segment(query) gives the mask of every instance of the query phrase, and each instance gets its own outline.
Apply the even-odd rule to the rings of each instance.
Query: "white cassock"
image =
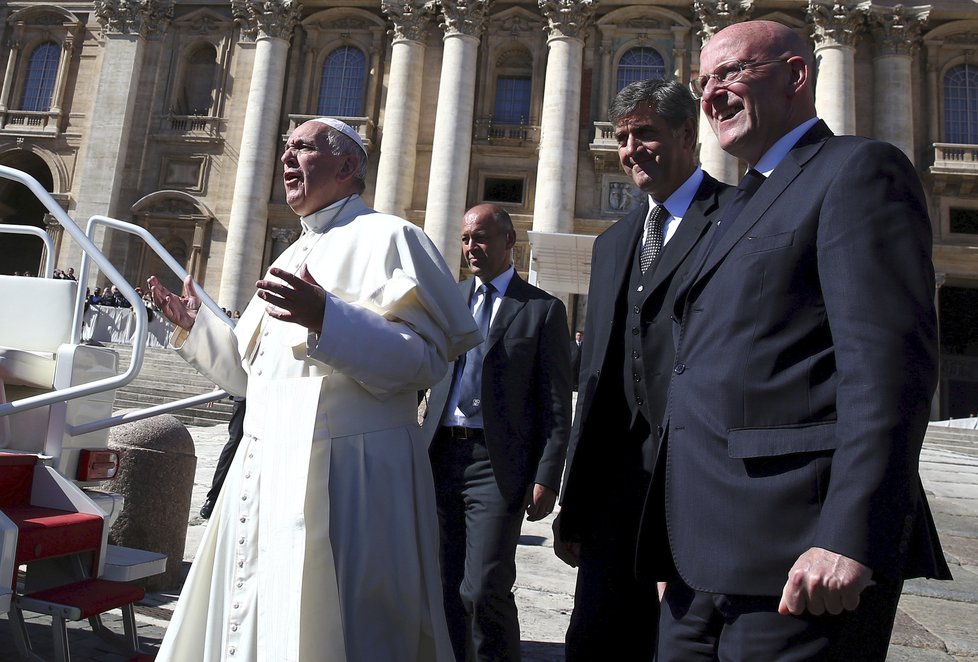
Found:
[[[328,294],[321,338],[298,325],[265,316],[266,302],[254,297],[233,329],[202,307],[191,333],[175,340],[186,360],[229,392],[248,398],[243,437],[159,652],[157,662],[251,661],[256,662],[386,662],[454,659],[444,619],[438,559],[438,527],[430,466],[417,419],[417,392],[439,381],[457,355],[481,340],[467,306],[437,250],[420,229],[399,218],[372,211],[355,195],[301,220],[305,232],[274,264],[295,274],[303,263]]]

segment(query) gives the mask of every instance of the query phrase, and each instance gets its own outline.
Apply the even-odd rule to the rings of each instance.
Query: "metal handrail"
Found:
[[[105,276],[131,302],[142,302],[135,290],[95,245],[91,238],[97,225],[104,225],[141,236],[171,270],[183,279],[187,274],[158,241],[143,228],[103,216],[92,216],[88,223],[88,234],[81,229],[36,179],[21,171],[0,165],[0,177],[19,182],[31,191],[83,251],[71,339],[72,344],[80,344],[85,298],[82,286],[87,280],[90,263],[94,262]],[[132,309],[136,322],[132,343],[132,354],[127,370],[122,374],[0,404],[0,417],[56,403],[123,387],[135,379],[142,364],[148,332],[148,319],[145,305],[134,305]],[[224,391],[216,391],[153,408],[154,412],[146,415],[146,410],[131,412],[123,417],[114,417],[65,428],[69,434],[76,435],[116,425],[122,419],[135,420],[189,406],[186,402],[206,402],[219,399],[227,395]],[[229,324],[232,324],[220,308],[202,289],[198,289],[202,302]],[[53,245],[46,244],[53,259]],[[16,226],[19,233],[27,226]]]
[[[54,242],[52,237],[45,231],[41,228],[29,225],[0,224],[0,233],[13,234],[23,234],[34,235],[41,239],[45,247],[45,263],[44,272],[42,277],[49,278],[53,278],[54,268]]]

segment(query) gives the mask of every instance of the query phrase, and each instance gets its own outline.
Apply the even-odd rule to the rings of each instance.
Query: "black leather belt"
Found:
[[[442,429],[444,433],[454,439],[483,439],[483,429],[479,428],[471,428],[459,426],[443,426]]]

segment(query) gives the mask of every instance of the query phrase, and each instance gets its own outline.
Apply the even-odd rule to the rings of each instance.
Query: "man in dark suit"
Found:
[[[566,450],[571,412],[569,337],[564,305],[559,300],[519,278],[511,264],[511,253],[517,236],[507,211],[485,203],[466,212],[462,225],[462,249],[474,278],[458,284],[477,321],[486,327],[484,344],[468,352],[432,391],[424,427],[434,437],[430,448],[441,533],[441,562],[446,613],[457,660],[520,660],[520,631],[512,588],[516,577],[515,555],[524,511],[529,521],[541,520],[554,509]]]
[[[658,660],[884,660],[904,577],[949,577],[918,475],[918,459],[937,376],[937,348],[930,224],[921,185],[910,161],[893,145],[850,136],[836,136],[815,116],[813,55],[795,31],[775,22],[755,21],[732,25],[713,36],[701,53],[702,75],[691,84],[723,149],[746,162],[756,193],[735,197],[705,238],[677,293],[674,312],[676,352],[666,414],[668,426],[643,522],[640,556],[668,581],[662,608]]]
[[[578,569],[574,611],[566,637],[566,656],[569,661],[606,659],[651,660],[655,650],[658,604],[654,582],[639,582],[635,575],[635,547],[642,507],[652,471],[674,352],[670,317],[676,282],[685,270],[691,252],[717,215],[728,188],[702,171],[696,163],[697,105],[687,88],[676,81],[650,80],[628,84],[613,100],[610,111],[622,167],[646,196],[640,205],[597,238],[593,252],[580,387],[569,449],[561,510],[555,525],[555,553]],[[656,258],[642,268],[643,249],[658,239],[663,242]],[[661,206],[665,213],[653,213]]]

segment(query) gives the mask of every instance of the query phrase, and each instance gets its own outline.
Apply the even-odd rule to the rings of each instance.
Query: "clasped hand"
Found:
[[[812,547],[802,554],[790,569],[778,610],[783,615],[801,615],[806,611],[817,616],[826,612],[835,615],[856,609],[859,604],[862,591],[873,584],[871,569],[860,562],[819,547]]]

